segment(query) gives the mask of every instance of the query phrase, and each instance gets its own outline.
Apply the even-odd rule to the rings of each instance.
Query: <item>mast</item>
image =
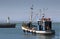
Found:
[[[49,9],[47,8],[43,8],[43,14],[42,14],[44,18],[46,13],[45,12]]]
[[[33,14],[33,4],[31,8],[30,7],[31,11],[30,22],[32,22]]]

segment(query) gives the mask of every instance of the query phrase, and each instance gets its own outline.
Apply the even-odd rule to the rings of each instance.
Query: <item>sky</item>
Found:
[[[39,14],[41,12],[39,11],[41,9],[43,14],[43,8],[47,9],[47,10],[45,10],[45,17],[49,18],[50,17],[54,22],[60,22],[60,0],[0,0],[0,21],[2,21],[7,19],[7,17],[10,17],[11,20],[13,20],[13,21],[27,21],[28,20],[29,22],[30,14],[31,14],[31,9],[30,9],[33,3],[34,6],[33,6],[33,16],[35,16],[38,13]],[[35,17],[34,20],[37,20],[39,17]],[[48,9],[47,8],[48,8]]]

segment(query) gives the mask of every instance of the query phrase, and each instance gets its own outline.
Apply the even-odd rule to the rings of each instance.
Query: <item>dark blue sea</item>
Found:
[[[22,23],[18,23],[20,24],[16,24],[16,28],[0,28],[0,39],[60,39],[60,23],[53,23],[52,26],[55,31],[55,35],[47,35],[49,36],[37,34],[36,35],[28,33],[26,34],[22,31],[21,27]]]

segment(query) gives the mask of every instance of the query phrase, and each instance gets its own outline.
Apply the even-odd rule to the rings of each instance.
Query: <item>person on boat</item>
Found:
[[[43,30],[45,30],[45,19],[43,15],[42,18],[43,19],[41,19],[43,23],[42,24]]]
[[[51,18],[47,18],[45,22],[45,30],[51,30],[51,27],[52,23],[50,19]]]
[[[50,23],[48,23],[50,31],[52,29],[51,24],[52,26],[52,22],[50,18],[48,18],[48,21]]]
[[[42,23],[43,22],[39,19],[38,24],[39,26],[39,30],[43,30]]]
[[[47,30],[48,22],[47,23],[47,19],[46,17],[45,24],[45,30]]]

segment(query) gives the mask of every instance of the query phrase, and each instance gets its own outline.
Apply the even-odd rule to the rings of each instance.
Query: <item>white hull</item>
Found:
[[[42,34],[54,34],[56,32],[54,30],[48,31],[44,31],[34,30],[28,29],[22,26],[22,30],[28,31],[33,33]]]

